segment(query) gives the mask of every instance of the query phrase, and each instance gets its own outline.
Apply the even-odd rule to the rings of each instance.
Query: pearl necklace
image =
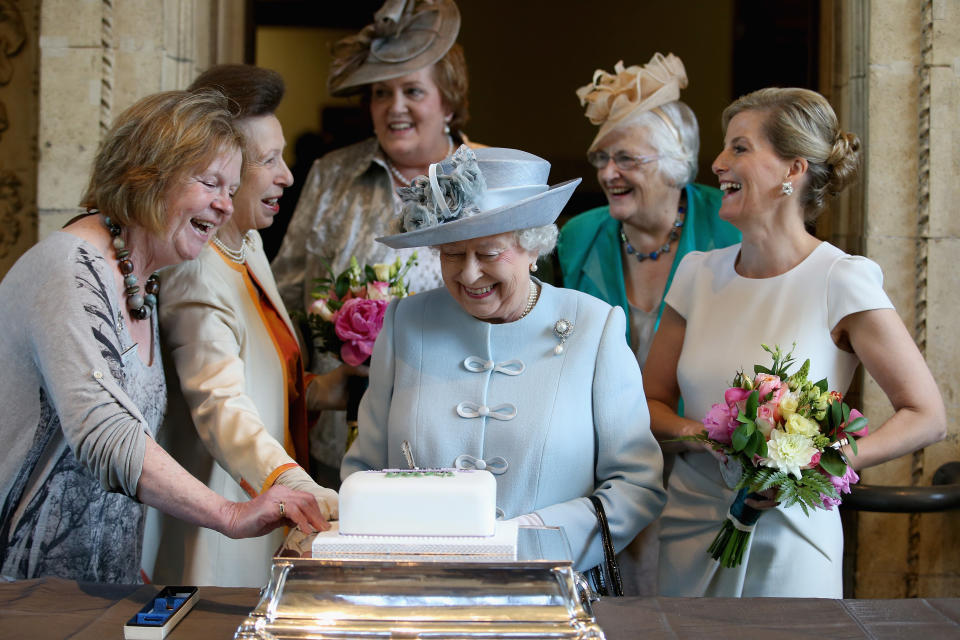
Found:
[[[409,187],[412,183],[412,179],[407,179],[392,163],[386,153],[384,153],[384,157],[387,168],[397,182],[405,187]],[[447,152],[444,158],[449,157],[454,151],[454,144],[452,138],[448,134],[448,147]]]
[[[213,236],[212,241],[221,251],[224,255],[232,261],[238,264],[245,263],[247,246],[252,243],[251,236],[252,230],[248,230],[242,237],[240,249],[236,250],[232,249],[222,242],[217,234]]]
[[[681,229],[684,223],[685,207],[679,206],[677,217],[671,228],[667,241],[660,248],[649,253],[641,252],[635,249],[630,243],[627,238],[623,227],[623,223],[620,224],[620,238],[628,254],[635,255],[638,262],[642,262],[648,259],[655,261],[664,253],[669,253],[671,244],[679,237]]]
[[[522,313],[519,317],[518,320],[523,318],[530,313],[538,301],[540,290],[531,278],[529,282],[529,291],[526,305]]]

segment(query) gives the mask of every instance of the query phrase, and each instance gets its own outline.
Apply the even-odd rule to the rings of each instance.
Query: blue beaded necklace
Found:
[[[681,229],[684,223],[685,207],[679,206],[677,217],[671,228],[667,241],[660,248],[649,253],[641,252],[637,251],[630,243],[627,238],[623,228],[623,224],[621,221],[619,231],[621,240],[627,253],[635,256],[638,262],[642,262],[648,259],[655,261],[664,253],[669,253],[671,244],[679,237]]]
[[[156,273],[149,276],[144,286],[144,294],[140,293],[137,277],[133,274],[134,266],[130,258],[130,250],[126,248],[125,242],[122,237],[122,228],[113,221],[108,216],[104,215],[103,220],[111,236],[119,269],[124,278],[125,293],[131,318],[141,320],[149,318],[157,303],[157,296],[160,286],[159,278]],[[97,210],[91,210],[92,214]]]

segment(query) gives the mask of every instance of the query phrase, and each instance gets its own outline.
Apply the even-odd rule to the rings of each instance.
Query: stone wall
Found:
[[[952,0],[857,0],[837,3],[839,40],[836,85],[841,113],[858,124],[866,147],[863,215],[847,214],[835,233],[881,265],[885,275],[885,287],[932,370],[946,404],[949,434],[946,441],[916,453],[864,471],[862,481],[869,484],[929,486],[935,470],[946,461],[960,460],[960,439],[957,374],[960,370],[960,301],[955,294],[955,257],[960,251],[960,220],[954,212],[960,189],[954,173],[960,161],[960,109],[960,4]],[[919,515],[862,513],[857,521],[855,597],[939,597],[960,594],[960,511]],[[892,406],[873,378],[863,377],[863,406],[873,425],[879,425],[893,413]]]
[[[200,70],[213,63],[218,53],[218,31],[223,3],[212,0],[42,0],[40,25],[39,162],[37,169],[39,220],[38,235],[42,238],[75,215],[100,138],[117,114],[141,97],[157,91],[184,88]]]

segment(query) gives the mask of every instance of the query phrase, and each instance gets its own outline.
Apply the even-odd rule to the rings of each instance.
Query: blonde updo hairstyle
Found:
[[[839,128],[836,114],[827,100],[817,92],[800,88],[765,88],[743,96],[727,107],[722,114],[722,126],[725,133],[730,121],[739,113],[751,110],[761,111],[767,114],[763,127],[764,134],[782,159],[803,158],[808,162],[807,179],[799,196],[807,222],[814,221],[824,207],[826,196],[834,197],[855,180],[859,171],[861,159],[861,146],[859,138],[855,134],[842,132]]]

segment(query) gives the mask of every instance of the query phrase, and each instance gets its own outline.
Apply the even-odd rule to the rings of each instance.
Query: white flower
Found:
[[[762,461],[764,465],[789,473],[799,480],[801,476],[801,469],[809,465],[812,458],[817,451],[810,437],[797,434],[788,434],[775,428],[771,433],[770,438],[767,442],[768,454]]]
[[[787,418],[783,429],[789,434],[811,437],[815,436],[820,433],[819,425],[816,422],[797,413],[793,413]]]
[[[312,303],[308,310],[308,314],[313,315],[317,315],[325,321],[332,321],[333,313],[329,308],[325,299],[319,299]]]
[[[371,266],[373,270],[377,281],[389,282],[394,266],[393,264],[376,263]]]

